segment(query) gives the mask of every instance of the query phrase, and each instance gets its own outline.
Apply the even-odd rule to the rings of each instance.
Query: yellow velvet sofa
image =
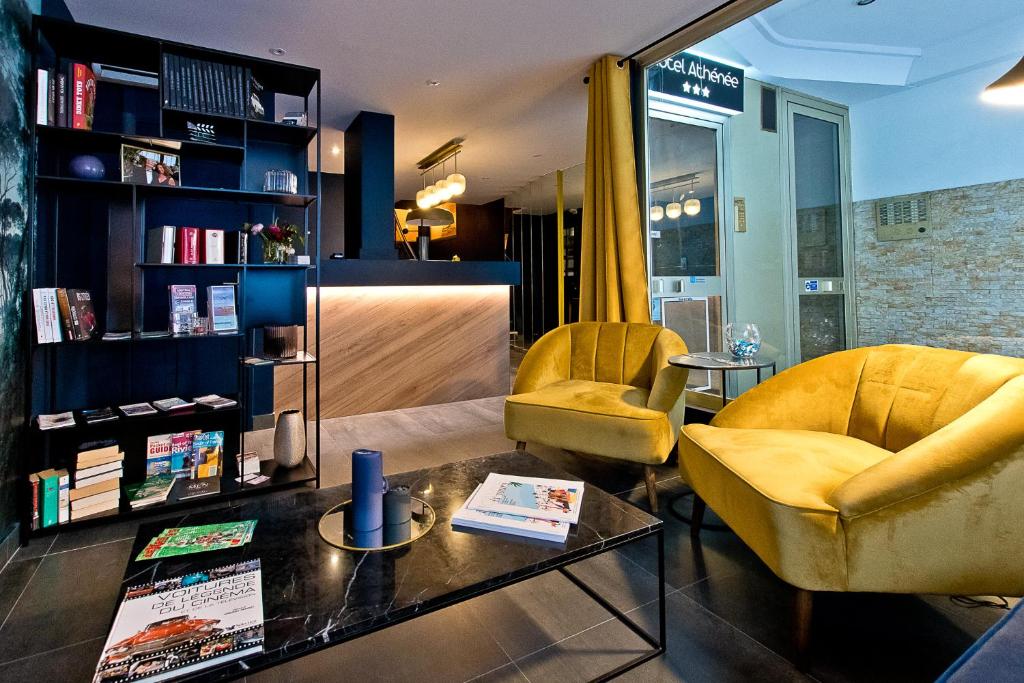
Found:
[[[805,591],[798,604],[803,630],[810,615],[810,591],[857,591],[907,593],[1024,595],[1024,398],[1024,359],[905,345],[887,345],[839,352],[800,364],[749,390],[718,413],[709,425],[686,425],[679,443],[680,474],[696,490],[693,531],[697,532],[706,502],[781,579]]]
[[[675,446],[685,411],[685,388],[688,371],[668,365],[668,357],[686,352],[686,345],[676,333],[656,324],[581,322],[560,326],[541,337],[528,351],[517,372],[512,394],[505,401],[504,414],[505,434],[522,449],[529,441],[572,451],[643,463],[651,509],[658,510],[653,471],[649,465],[665,463]]]

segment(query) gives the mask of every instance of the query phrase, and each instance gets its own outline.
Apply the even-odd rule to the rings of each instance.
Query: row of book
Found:
[[[193,398],[191,401],[176,397],[148,402],[135,403],[118,406],[119,414],[111,407],[106,407],[80,410],[79,413],[82,423],[88,425],[118,420],[122,416],[129,418],[151,415],[160,413],[171,414],[189,411],[198,407],[215,410],[237,407],[237,400],[213,394]],[[73,411],[52,414],[42,414],[38,416],[38,426],[41,431],[74,427],[78,422]]]
[[[226,231],[222,229],[208,229],[186,226],[161,226],[151,228],[147,231],[146,248],[146,260],[150,263],[173,264],[216,264],[235,263],[240,264],[247,263],[248,233],[243,231]]]
[[[223,64],[167,53],[163,53],[163,102],[165,106],[201,113],[246,117],[262,118],[264,111],[259,99],[262,86],[253,77],[250,69],[235,65]]]
[[[123,471],[122,465],[124,454],[115,442],[84,444],[77,456],[73,472],[63,469],[48,469],[29,475],[32,505],[32,529],[39,529],[113,511],[119,507],[120,495],[120,482]]]
[[[456,512],[452,515],[452,525],[563,543],[567,538],[571,525],[578,523],[584,486],[582,481],[531,478],[491,473]]]
[[[96,318],[89,291],[80,289],[50,288],[38,288],[33,290],[34,317],[38,343],[52,343],[64,341],[79,341],[91,339],[97,325]]]
[[[72,63],[61,69],[38,69],[36,75],[36,124],[88,130],[92,129],[94,115],[96,92],[96,77],[93,69],[83,63]]]

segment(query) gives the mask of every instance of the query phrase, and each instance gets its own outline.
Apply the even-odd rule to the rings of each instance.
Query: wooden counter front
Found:
[[[509,287],[500,285],[450,286],[322,287],[321,292],[321,344],[319,357],[321,368],[321,419],[502,395],[509,392]],[[301,406],[301,367],[285,366],[275,370],[275,412]],[[310,292],[307,310],[312,324],[314,298]],[[315,352],[311,338],[309,352]]]

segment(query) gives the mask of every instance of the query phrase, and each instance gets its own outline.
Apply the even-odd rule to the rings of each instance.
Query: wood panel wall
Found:
[[[405,287],[326,287],[321,290],[321,419],[502,395],[509,392],[509,286],[409,286]],[[275,370],[275,411],[302,406],[300,367],[281,367]],[[314,297],[310,295],[307,308],[312,322]],[[314,404],[311,391],[307,413],[312,417]]]

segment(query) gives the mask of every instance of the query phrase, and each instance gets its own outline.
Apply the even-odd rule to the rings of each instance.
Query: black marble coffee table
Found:
[[[259,520],[251,543],[241,548],[160,560],[130,561],[121,588],[259,557],[262,568],[265,633],[265,652],[181,678],[185,680],[219,681],[237,678],[368,634],[547,572],[558,570],[651,646],[650,650],[594,680],[607,680],[665,652],[665,630],[663,522],[594,486],[586,485],[579,524],[573,527],[565,544],[538,541],[493,533],[457,531],[450,526],[451,515],[490,472],[569,479],[574,477],[524,452],[510,452],[387,477],[391,485],[407,485],[435,509],[438,518],[431,532],[407,547],[387,552],[354,552],[337,549],[320,539],[316,525],[324,511],[350,497],[350,486],[285,493],[239,501],[229,507],[191,514],[175,523],[179,526],[249,519]],[[651,635],[565,568],[575,562],[649,536],[657,537],[659,577],[659,633]],[[131,555],[134,559],[144,546],[169,523],[152,523],[140,527]]]

